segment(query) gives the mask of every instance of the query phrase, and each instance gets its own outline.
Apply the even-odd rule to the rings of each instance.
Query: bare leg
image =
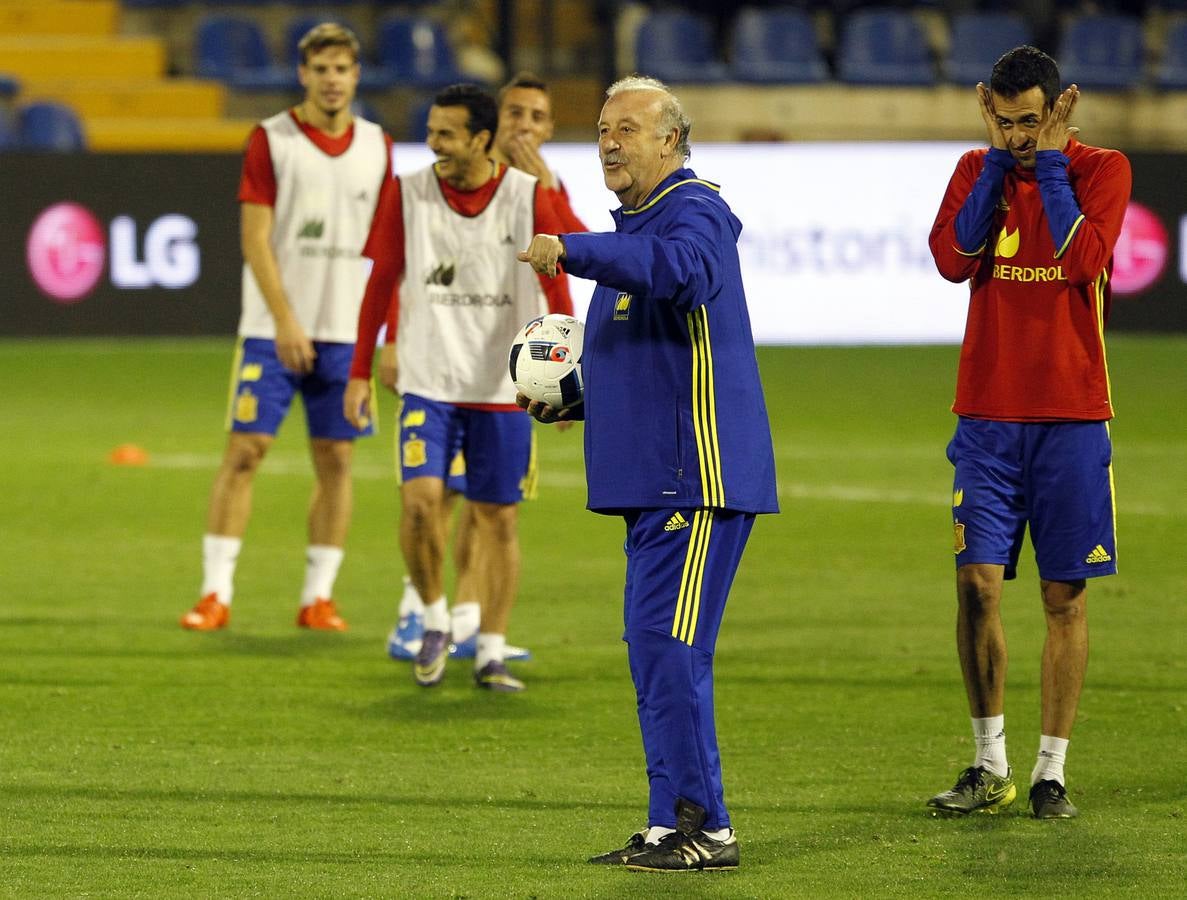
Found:
[[[444,481],[440,478],[423,476],[404,482],[401,488],[402,507],[399,528],[400,545],[409,578],[426,605],[434,603],[443,595],[445,534],[442,524],[442,509],[445,499]]]
[[[978,718],[1001,715],[1004,711],[1004,693],[1007,655],[1005,638],[1000,616],[1000,602],[1004,573],[1004,565],[972,564],[958,567],[957,574],[958,610],[956,634],[958,650],[971,716]]]
[[[475,572],[474,583],[479,592],[482,606],[480,631],[485,634],[505,634],[517,593],[520,567],[520,553],[517,529],[519,508],[514,504],[496,504],[480,502],[470,502],[473,512],[472,529],[473,537],[471,566]]]
[[[474,518],[473,503],[464,501],[454,534],[452,553],[456,577],[454,597],[457,603],[478,602],[476,578],[473,563]]]
[[[309,545],[344,546],[351,518],[353,499],[351,469],[353,442],[346,440],[312,439],[311,452],[316,475],[316,481],[311,501],[308,519]]]
[[[242,538],[250,518],[254,475],[274,440],[267,434],[230,432],[223,459],[214,481],[208,507],[206,534]]]
[[[1043,649],[1041,670],[1042,734],[1054,737],[1070,738],[1085,674],[1088,654],[1088,631],[1086,609],[1086,582],[1082,579],[1074,582],[1040,581],[1047,626],[1047,634]]]

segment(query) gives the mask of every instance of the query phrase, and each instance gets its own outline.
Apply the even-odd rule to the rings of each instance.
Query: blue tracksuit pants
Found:
[[[704,829],[711,830],[730,826],[724,800],[713,707],[713,654],[726,600],[755,518],[753,514],[714,509],[632,511],[625,516],[627,565],[624,598],[625,633],[631,674],[635,687],[650,790],[648,825],[674,827],[676,799],[682,798],[706,809]]]

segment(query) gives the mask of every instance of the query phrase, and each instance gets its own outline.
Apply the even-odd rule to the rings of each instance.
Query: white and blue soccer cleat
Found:
[[[424,631],[424,622],[423,615],[417,612],[410,612],[400,616],[399,620],[388,636],[387,647],[388,654],[391,658],[399,660],[411,660],[415,659],[420,650]]]

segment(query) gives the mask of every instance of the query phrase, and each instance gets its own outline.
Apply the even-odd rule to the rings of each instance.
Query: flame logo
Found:
[[[1018,251],[1020,243],[1020,236],[1019,229],[1015,229],[1012,233],[1008,233],[1006,227],[1003,227],[997,241],[996,250],[996,256],[1002,258],[1011,258],[1015,256]]]

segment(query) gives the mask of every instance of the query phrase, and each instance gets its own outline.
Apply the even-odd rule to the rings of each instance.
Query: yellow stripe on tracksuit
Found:
[[[692,415],[703,493],[703,504],[708,507],[724,507],[725,497],[716,419],[714,373],[707,309],[702,306],[687,316],[692,348]]]
[[[705,570],[714,516],[714,510],[699,509],[694,512],[671,632],[673,637],[691,646],[694,642]]]
[[[1112,408],[1112,396],[1105,339],[1105,307],[1104,294],[1108,279],[1108,271],[1102,271],[1094,283],[1094,310],[1106,380],[1106,388],[1110,411]],[[1113,524],[1113,542],[1114,554],[1118,557],[1117,536],[1117,517],[1115,487],[1113,467],[1110,460],[1108,471]],[[1108,422],[1105,422],[1106,432],[1111,435]]]
[[[225,430],[229,432],[232,428],[236,393],[236,389],[238,385],[239,372],[244,352],[244,337],[238,337],[232,361],[226,413],[225,418]]]
[[[1078,230],[1085,217],[1082,213],[1077,218],[1072,225],[1063,244],[1054,255],[1055,260],[1061,258],[1067,249]]]
[[[1106,382],[1107,398],[1111,409],[1112,403],[1111,380],[1109,374],[1105,338],[1105,290],[1108,280],[1107,271],[1102,271],[1098,276],[1093,285],[1094,295],[1094,312],[1098,337],[1100,344]]]

